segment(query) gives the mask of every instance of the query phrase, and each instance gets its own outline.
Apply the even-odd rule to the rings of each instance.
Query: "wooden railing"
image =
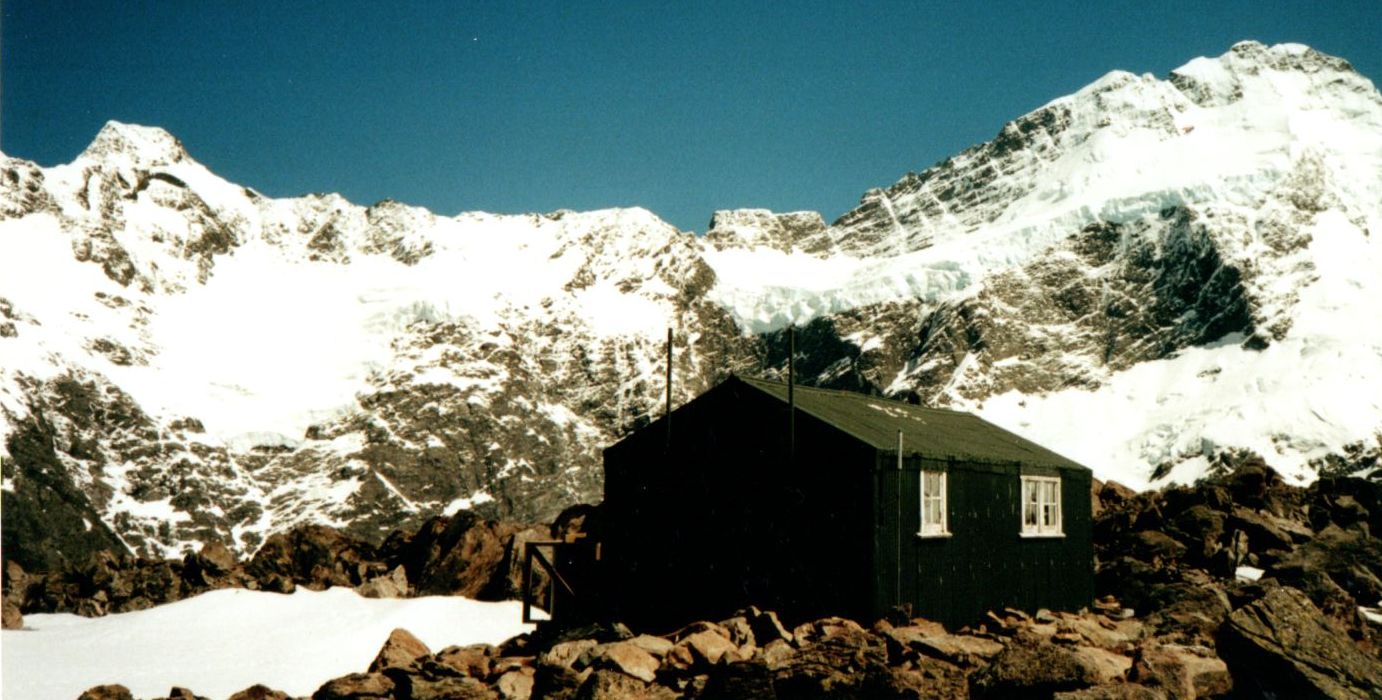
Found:
[[[541,600],[535,599],[534,582],[533,578],[535,561],[547,574],[547,582],[542,596],[546,601],[548,619],[556,619],[559,593],[564,593],[568,601],[575,601],[576,593],[570,584],[559,572],[555,563],[558,548],[568,543],[561,541],[533,541],[525,544],[524,552],[522,602],[522,622],[531,623],[542,621],[531,617],[534,603],[542,604]],[[550,548],[551,556],[544,552],[544,548]]]

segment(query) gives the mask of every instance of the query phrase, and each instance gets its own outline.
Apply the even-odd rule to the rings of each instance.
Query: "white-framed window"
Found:
[[[946,473],[942,471],[921,471],[921,519],[920,536],[944,536],[949,534],[946,514],[947,508]]]
[[[1063,535],[1060,502],[1060,479],[1056,477],[1022,476],[1021,481],[1021,525],[1021,535],[1034,537]]]

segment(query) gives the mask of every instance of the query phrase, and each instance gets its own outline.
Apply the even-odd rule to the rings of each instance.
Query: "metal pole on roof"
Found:
[[[904,536],[902,518],[903,484],[903,432],[900,428],[897,432],[897,471],[895,527],[897,532],[895,560],[896,564],[894,605],[900,606],[903,602],[901,598],[901,583],[903,562],[901,556],[903,547],[902,542]],[[921,488],[918,489],[919,499],[922,497]],[[924,523],[919,526],[919,531],[924,527]]]
[[[666,434],[666,448],[670,453],[672,437],[672,391],[673,369],[673,329],[669,327],[667,331],[666,356],[666,403],[665,412]]]
[[[794,394],[795,378],[794,364],[795,356],[795,326],[791,325],[788,330],[788,352],[787,387],[789,410],[788,433],[788,456],[789,466],[794,466],[795,462],[795,398]]]

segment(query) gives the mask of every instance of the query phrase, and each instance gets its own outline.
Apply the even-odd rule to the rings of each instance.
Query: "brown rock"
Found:
[[[862,627],[852,620],[839,617],[830,617],[811,622],[804,623],[793,630],[793,637],[796,643],[802,645],[819,641],[835,636],[846,635],[852,636],[865,633]]]
[[[170,691],[167,700],[208,700],[206,697],[196,695],[193,691],[186,688],[174,686]]]
[[[477,598],[488,588],[505,561],[508,550],[506,544],[521,527],[515,524],[487,521],[468,511],[461,511],[452,516],[435,518],[426,522],[403,548],[398,558],[407,567],[416,592],[423,595],[456,595]]]
[[[976,698],[1024,697],[1048,695],[1062,691],[1077,690],[1097,684],[1101,679],[1099,671],[1073,650],[1056,645],[1046,640],[1017,637],[995,656],[989,665],[975,673],[970,679],[971,695]]]
[[[866,676],[860,697],[869,699],[880,698],[964,698],[968,696],[966,672],[956,666],[933,659],[921,659],[917,664],[904,667],[889,667],[886,672],[873,672]]]
[[[376,599],[381,598],[406,598],[408,594],[408,583],[405,570],[402,566],[397,566],[391,571],[385,575],[370,579],[356,588],[357,593],[363,597]]]
[[[1052,696],[1052,700],[1167,700],[1166,696],[1158,690],[1134,683],[1120,683],[1109,685],[1097,686],[1081,690],[1058,692]]]
[[[18,606],[15,602],[8,598],[3,601],[3,629],[23,629],[23,617]]]
[[[96,686],[88,689],[79,696],[77,700],[133,700],[133,697],[129,689],[122,685],[114,684]]]
[[[430,651],[426,645],[405,629],[395,629],[391,633],[368,669],[371,673],[392,668],[406,668],[415,660],[420,657],[429,655]]]
[[[535,670],[532,697],[554,700],[565,700],[574,697],[584,682],[593,672],[590,668],[578,672],[569,667],[551,663],[544,663],[543,657],[539,657],[538,665]]]
[[[449,647],[437,653],[435,657],[438,662],[454,669],[467,676],[481,680],[487,679],[492,672],[493,666],[494,647],[486,644],[477,644],[464,647],[455,646]]]
[[[281,691],[269,688],[261,684],[257,684],[231,695],[227,700],[291,700],[291,697]]]
[[[728,634],[731,641],[738,647],[754,647],[757,643],[751,626],[745,616],[739,615],[718,623]]]
[[[1192,700],[1199,698],[1225,696],[1233,690],[1233,681],[1226,664],[1210,650],[1203,647],[1166,644],[1140,648],[1134,661],[1132,680],[1161,690],[1169,700]]]
[[[992,640],[966,635],[946,635],[923,636],[910,639],[908,643],[911,648],[926,656],[944,661],[961,667],[972,668],[983,665],[1003,651],[1005,645]]]
[[[726,636],[711,628],[685,635],[668,653],[664,662],[674,667],[686,669],[702,664],[714,665],[724,660],[739,660],[738,647]]]
[[[501,675],[493,686],[502,700],[528,700],[532,697],[534,684],[534,671],[530,667],[506,672]]]
[[[1133,660],[1127,656],[1096,647],[1088,646],[1077,646],[1072,650],[1075,655],[1084,662],[1085,666],[1092,671],[1096,679],[1096,684],[1104,684],[1125,679],[1133,664]]]
[[[648,697],[648,685],[644,682],[620,672],[609,670],[595,670],[582,685],[576,695],[577,700],[643,700]]]
[[[761,661],[771,667],[778,667],[785,664],[797,651],[793,645],[785,640],[774,640],[760,649],[759,654]]]
[[[1382,684],[1382,662],[1362,651],[1343,629],[1324,616],[1300,590],[1274,586],[1261,598],[1234,611],[1222,630],[1218,651],[1230,668],[1252,669],[1250,673],[1236,676],[1237,692],[1245,694],[1273,694],[1279,697],[1369,698]]]
[[[1134,499],[1137,495],[1136,491],[1115,481],[1107,481],[1097,490],[1098,500],[1102,509],[1108,509],[1117,508]]]
[[[1131,619],[1114,621],[1102,616],[1092,615],[1075,615],[1061,614],[1059,624],[1061,630],[1077,633],[1092,646],[1118,651],[1128,650],[1132,644],[1142,639],[1147,634],[1144,625],[1136,619]]]
[[[264,584],[276,576],[315,589],[321,589],[333,586],[354,586],[363,582],[361,573],[370,571],[369,563],[379,560],[375,548],[365,542],[350,537],[332,528],[319,525],[304,525],[287,532],[271,535],[245,567],[248,575]],[[266,585],[265,590],[274,590]]]
[[[538,657],[538,666],[547,665],[570,669],[581,656],[598,645],[596,641],[588,639],[579,639],[553,645],[549,650]]]
[[[628,642],[659,658],[665,657],[674,647],[674,643],[664,638],[644,634],[628,640]]]
[[[195,560],[201,569],[210,575],[222,576],[232,572],[240,565],[235,555],[232,551],[219,541],[209,541],[204,544],[195,556]]]
[[[392,698],[395,684],[389,677],[380,672],[362,673],[352,674],[328,681],[312,695],[312,700],[386,700]]]
[[[602,645],[591,650],[592,660],[591,666],[597,669],[607,669],[616,670],[650,684],[655,680],[657,671],[661,663],[659,659],[631,641],[624,641]]]
[[[863,630],[856,624],[838,624],[830,620],[803,635],[798,627],[798,640],[807,639],[796,652],[770,667],[774,674],[774,688],[779,698],[869,697],[867,690],[871,678],[889,674],[887,646],[884,640]]]
[[[402,696],[414,700],[498,700],[499,694],[481,681],[470,677],[449,677],[433,678],[409,675],[403,678],[406,688],[400,688]]]

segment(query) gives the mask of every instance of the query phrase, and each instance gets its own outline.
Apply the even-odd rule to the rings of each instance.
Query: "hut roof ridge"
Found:
[[[971,413],[949,409],[926,407],[863,393],[798,385],[795,388],[797,409],[880,449],[896,450],[896,432],[901,431],[904,437],[904,453],[937,459],[967,459],[985,462],[1014,462],[1043,466],[1089,470],[1085,466]],[[732,377],[773,398],[787,402],[787,384],[736,374]]]

